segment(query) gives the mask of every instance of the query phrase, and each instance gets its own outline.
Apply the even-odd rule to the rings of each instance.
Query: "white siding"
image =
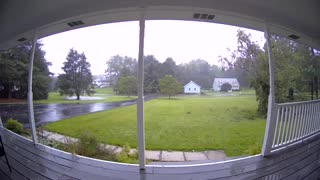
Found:
[[[240,86],[236,78],[215,78],[213,84],[213,91],[220,91],[221,89],[222,84],[226,83],[230,84],[232,88],[230,89],[233,90],[240,90]]]
[[[196,94],[200,94],[200,86],[194,83],[195,82],[192,82],[188,83],[188,84],[184,86],[184,93]]]

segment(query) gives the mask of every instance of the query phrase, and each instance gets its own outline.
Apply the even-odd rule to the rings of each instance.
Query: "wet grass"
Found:
[[[100,97],[104,99],[98,100],[74,100],[68,100],[64,99],[68,96],[59,96],[61,95],[57,92],[50,92],[47,100],[38,100],[34,101],[34,103],[51,104],[57,104],[76,103],[74,104],[89,103],[108,102],[116,102],[130,100],[136,99],[136,96],[132,96],[130,97],[126,96],[118,95],[113,94],[112,89],[113,88],[97,88],[95,89],[96,93],[91,96]]]
[[[146,148],[152,150],[182,150],[186,151],[217,150],[224,150],[228,156],[238,156],[250,154],[252,146],[259,146],[262,144],[265,127],[265,120],[259,117],[256,112],[257,103],[254,96],[237,96],[235,97],[187,98],[180,97],[173,99],[162,98],[149,101],[145,103],[145,122]],[[80,137],[82,131],[87,131],[94,133],[101,142],[117,145],[122,145],[127,144],[133,148],[137,148],[137,142],[136,105],[118,108],[108,111],[96,113],[70,118],[47,125],[45,129],[74,137]]]

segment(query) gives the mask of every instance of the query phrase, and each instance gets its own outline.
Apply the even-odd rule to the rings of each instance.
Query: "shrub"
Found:
[[[43,136],[38,136],[38,142],[41,144],[54,148],[58,149],[63,150],[63,144],[54,140],[47,139],[42,137]]]
[[[224,83],[225,84],[222,84],[221,89],[222,90],[220,91],[227,92],[232,89],[232,86],[228,83]]]
[[[138,153],[136,152],[130,153],[130,147],[128,145],[124,145],[122,148],[122,150],[117,156],[117,161],[127,163],[138,163]]]
[[[92,134],[88,132],[83,132],[80,136],[79,141],[75,142],[70,139],[65,139],[65,143],[63,149],[63,150],[71,153],[89,157],[106,160],[110,160],[112,161],[116,160],[116,156],[112,153],[112,151],[101,146],[96,137]]]
[[[99,151],[99,144],[97,138],[92,134],[88,132],[83,132],[80,137],[78,142],[78,146],[77,153],[80,155],[88,156],[91,157],[97,155]]]
[[[17,120],[13,120],[11,117],[6,123],[5,126],[7,129],[12,131],[20,135],[21,135],[25,132],[24,131],[22,123],[18,122]]]

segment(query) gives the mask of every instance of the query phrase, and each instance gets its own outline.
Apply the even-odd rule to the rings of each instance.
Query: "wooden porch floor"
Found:
[[[320,140],[319,135],[313,137],[298,144],[292,146],[283,151],[280,151],[269,157],[263,157],[259,155],[230,161],[217,163],[209,162],[192,166],[188,165],[149,165],[144,172],[140,172],[138,166],[97,160],[89,158],[77,156],[57,150],[41,145],[34,146],[31,141],[0,127],[0,133],[3,139],[8,158],[13,170],[11,173],[5,163],[4,157],[0,158],[0,180],[12,179],[16,180],[27,179],[86,179],[90,180],[101,179],[123,179],[138,180],[189,179],[263,179],[271,180],[280,179],[320,179]]]

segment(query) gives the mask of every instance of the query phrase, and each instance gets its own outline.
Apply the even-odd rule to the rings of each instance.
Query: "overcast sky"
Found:
[[[207,61],[211,64],[219,65],[218,61],[220,56],[224,57],[230,55],[226,48],[235,49],[237,45],[236,34],[239,27],[217,24],[201,22],[181,21],[147,21],[145,32],[145,55],[153,54],[161,63],[168,57],[172,57],[177,64],[188,62],[194,59],[202,59]],[[107,67],[106,62],[110,57],[118,54],[137,58],[138,54],[139,22],[135,21],[93,26],[57,34],[41,39],[41,42],[44,44],[42,49],[46,51],[46,59],[53,64],[49,70],[57,75],[62,72],[61,68],[70,49],[73,48],[79,52],[84,52],[91,65],[91,70],[94,75],[103,74]],[[263,33],[258,31],[243,29],[252,35],[252,40],[257,42],[262,47],[264,43]]]

